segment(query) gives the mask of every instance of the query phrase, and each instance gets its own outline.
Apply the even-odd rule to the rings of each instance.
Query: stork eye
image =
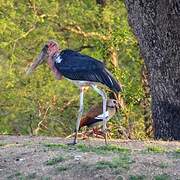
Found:
[[[48,47],[52,48],[53,47],[57,44],[54,43],[50,43]]]

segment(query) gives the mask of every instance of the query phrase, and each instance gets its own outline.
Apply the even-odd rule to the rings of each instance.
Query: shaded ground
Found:
[[[84,141],[80,141],[78,145],[74,146],[69,146],[65,144],[71,140],[68,140],[60,138],[19,136],[0,136],[0,179],[32,179],[47,180],[51,179],[68,180],[80,180],[78,179],[87,180],[94,180],[105,179],[109,180],[114,179],[118,180],[123,179],[137,180],[142,179],[153,179],[157,180],[176,179],[180,179],[180,142],[146,141],[147,142],[139,141],[111,141],[108,146],[104,146],[104,141],[95,139],[92,139]]]

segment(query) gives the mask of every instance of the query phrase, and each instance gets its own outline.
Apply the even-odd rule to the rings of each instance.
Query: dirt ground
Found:
[[[0,135],[0,179],[19,179],[24,180],[28,179],[51,180],[49,179],[58,180],[100,180],[98,179],[107,180],[113,180],[128,179],[132,180],[147,179],[163,180],[170,179],[180,179],[180,142],[146,141],[138,141],[110,140],[108,146],[104,146],[104,141],[99,139],[80,140],[78,145],[72,146],[66,144],[72,140],[54,137],[41,137],[19,136],[6,136]]]

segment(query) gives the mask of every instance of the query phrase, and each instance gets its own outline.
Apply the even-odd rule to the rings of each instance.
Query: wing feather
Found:
[[[121,88],[119,84],[113,77],[109,71],[107,70],[102,62],[95,59],[89,56],[85,55],[83,55],[75,51],[69,50],[65,50],[60,53],[60,55],[62,59],[61,63],[55,62],[55,66],[60,73],[67,78],[73,80],[87,81],[94,82],[98,82],[103,84],[107,86],[112,90],[115,92],[119,92],[121,89]]]
[[[101,114],[102,114],[102,103],[100,104],[94,105],[81,119],[80,124],[80,128],[84,127],[82,126],[86,126],[90,124],[92,123],[90,122],[93,122],[95,117],[96,117]]]

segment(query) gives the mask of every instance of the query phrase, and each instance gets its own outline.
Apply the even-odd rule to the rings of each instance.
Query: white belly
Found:
[[[84,87],[93,85],[98,84],[98,83],[87,81],[83,81],[73,80],[67,79],[70,81],[76,85],[76,86],[80,87],[84,86]]]
[[[101,114],[96,117],[94,118],[97,119],[103,119],[104,115],[102,114]],[[109,116],[109,112],[107,110],[105,113],[105,118],[107,119]]]

